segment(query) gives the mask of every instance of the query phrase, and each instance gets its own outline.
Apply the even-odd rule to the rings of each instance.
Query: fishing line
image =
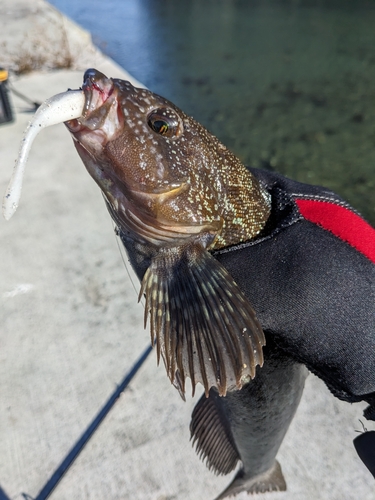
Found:
[[[38,109],[41,104],[41,102],[34,101],[25,95],[23,94],[15,88],[10,78],[8,78],[8,86],[11,91],[17,96],[21,99],[30,104],[34,107],[33,108],[30,112],[33,112]]]
[[[131,282],[133,288],[136,294],[138,300],[140,285],[138,290],[137,287],[134,281],[127,262],[127,257],[126,252],[124,249],[123,245],[119,243],[119,238],[120,238],[119,234],[118,229],[114,222],[112,220],[112,222],[114,229],[115,237],[118,248],[124,265],[129,278]],[[144,308],[145,306],[143,299],[143,297],[140,301],[140,302]]]

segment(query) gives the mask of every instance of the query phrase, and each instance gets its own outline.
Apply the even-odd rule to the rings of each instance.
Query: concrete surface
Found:
[[[63,125],[47,128],[36,140],[29,159],[19,210],[9,222],[0,219],[0,285],[2,326],[0,335],[0,500],[42,498],[39,493],[149,342],[148,332],[143,331],[143,312],[122,260],[111,221],[97,188],[86,172]],[[163,366],[157,367],[153,352],[51,495],[52,499],[211,500],[230,482],[230,477],[217,477],[208,471],[190,446],[188,428],[192,409],[199,396],[184,403],[167,379]],[[287,493],[258,495],[259,500],[369,500],[375,498],[374,480],[357,456],[352,445],[365,405],[349,405],[333,398],[320,380],[310,374],[302,401],[279,455],[288,485]],[[45,68],[13,80],[14,86],[33,100],[42,100],[66,89],[80,86],[84,67],[94,66],[110,76],[129,78],[126,72],[92,48],[87,33],[81,31],[81,42],[86,49],[76,58],[72,67],[81,69],[46,72]],[[16,123],[0,126],[0,148],[1,152],[0,191],[4,191],[11,174],[22,134],[30,117],[25,103],[13,96]],[[33,10],[27,0],[0,0],[0,13],[7,16],[7,44],[36,23],[43,23],[54,10],[42,1],[35,2]],[[66,20],[67,34],[73,33],[79,45],[79,28]],[[237,500],[249,498],[242,493]]]

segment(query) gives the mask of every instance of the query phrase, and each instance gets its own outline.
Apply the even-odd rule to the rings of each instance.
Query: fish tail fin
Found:
[[[279,462],[275,460],[273,466],[267,471],[258,475],[248,478],[243,468],[239,470],[232,482],[215,500],[221,500],[228,497],[236,495],[243,491],[252,494],[264,493],[274,491],[287,491],[286,483]]]

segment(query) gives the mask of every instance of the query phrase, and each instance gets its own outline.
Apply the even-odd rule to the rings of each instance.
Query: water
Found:
[[[152,90],[170,99],[212,131],[247,164],[275,170],[300,181],[324,185],[342,194],[375,225],[375,2],[363,0],[129,0],[123,2],[116,0],[99,1],[93,0],[51,0],[53,4],[91,32],[95,43],[105,52]]]

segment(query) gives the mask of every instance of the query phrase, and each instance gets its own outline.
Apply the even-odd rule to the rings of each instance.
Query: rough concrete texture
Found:
[[[30,2],[26,0],[1,0],[0,5],[1,30],[0,35],[0,44],[1,52],[0,61],[3,66],[18,72],[25,72],[31,70],[75,68],[87,65],[97,52],[91,41],[90,34],[65,17],[57,10],[43,0],[34,0]]]
[[[35,498],[149,342],[148,333],[143,330],[143,311],[123,263],[111,222],[97,187],[87,174],[63,125],[45,129],[36,140],[29,159],[20,206],[14,217],[8,222],[0,220],[0,284],[2,327],[0,333],[0,500]],[[188,429],[191,411],[199,396],[184,403],[167,379],[163,366],[157,367],[153,352],[51,495],[53,499],[205,500],[214,498],[230,481],[230,477],[217,477],[208,471],[190,446]],[[358,500],[374,499],[374,480],[355,453],[352,443],[364,406],[360,404],[351,406],[332,397],[321,381],[310,374],[302,401],[279,455],[288,485],[288,492],[257,496],[261,500]],[[62,70],[51,72],[33,72],[14,81],[14,86],[33,100],[42,100],[69,87],[76,88],[81,84],[82,71]],[[1,154],[0,191],[4,191],[11,174],[22,134],[30,117],[25,103],[14,96],[16,123],[0,126],[0,146]],[[28,1],[7,2],[1,0],[0,12],[8,12],[6,27],[9,44],[33,23],[43,23],[52,10],[41,0],[31,9]],[[83,64],[96,67],[111,76],[129,78],[125,72],[90,46],[86,32],[80,32],[90,58]],[[78,40],[79,28],[64,20]],[[237,500],[249,498],[243,493]]]

